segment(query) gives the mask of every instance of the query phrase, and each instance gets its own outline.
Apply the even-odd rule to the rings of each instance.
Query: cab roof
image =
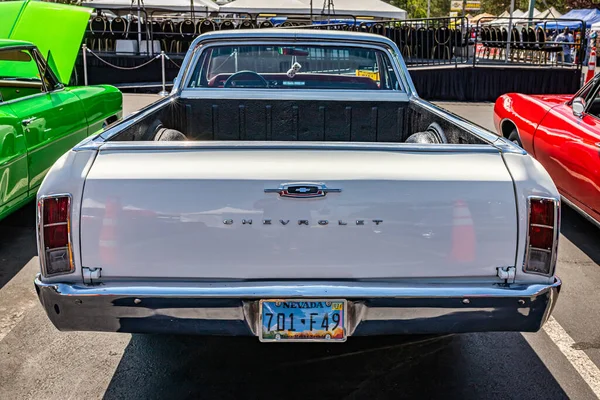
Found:
[[[385,36],[375,34],[340,30],[297,29],[277,28],[269,28],[267,29],[255,29],[233,30],[215,31],[203,34],[198,37],[194,42],[202,42],[208,40],[246,40],[250,39],[302,41],[303,40],[346,41],[368,42],[376,44],[383,44],[391,46],[395,46],[394,42]]]

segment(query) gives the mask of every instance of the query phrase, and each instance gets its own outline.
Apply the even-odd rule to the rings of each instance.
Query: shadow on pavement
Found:
[[[520,333],[494,333],[490,334],[469,334],[437,338],[417,337],[386,337],[350,338],[346,344],[262,344],[255,338],[227,338],[155,335],[133,335],[105,394],[104,399],[129,398],[150,399],[154,398],[233,399],[385,399],[410,398],[479,399],[483,398],[562,399],[568,397]]]
[[[35,230],[35,203],[31,202],[7,217],[0,221],[0,288],[10,281],[32,258],[37,255],[37,250]]]
[[[597,245],[600,243],[600,229],[586,219],[573,209],[563,203],[561,210],[561,233],[570,241],[596,263],[600,265],[600,246]]]

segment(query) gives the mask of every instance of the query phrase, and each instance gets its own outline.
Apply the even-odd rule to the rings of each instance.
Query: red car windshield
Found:
[[[249,88],[288,89],[343,89],[366,90],[400,90],[398,80],[388,55],[382,51],[373,49],[352,47],[337,47],[317,45],[289,46],[254,45],[250,46],[225,46],[213,47],[203,52],[198,62],[188,87],[195,88],[233,88],[238,89]]]

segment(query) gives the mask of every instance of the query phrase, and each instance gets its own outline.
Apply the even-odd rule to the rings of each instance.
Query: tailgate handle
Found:
[[[328,193],[340,193],[343,189],[338,189],[328,188],[324,183],[306,182],[293,182],[289,183],[283,183],[277,188],[268,188],[264,189],[264,193],[278,193],[280,197],[295,198],[311,198],[324,197]]]

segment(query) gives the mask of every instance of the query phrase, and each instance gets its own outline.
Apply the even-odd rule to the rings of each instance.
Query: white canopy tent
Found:
[[[163,10],[185,12],[189,12],[193,10],[195,12],[215,12],[219,10],[219,6],[211,0],[84,0],[81,5],[98,9],[117,10],[137,10],[139,8],[143,10]]]
[[[550,8],[537,14],[534,14],[534,18],[543,19],[548,19],[559,18],[563,15],[561,13],[557,11],[554,7],[550,7]]]
[[[330,6],[324,6],[323,2],[319,0],[313,0],[312,15],[346,16],[350,15],[358,17],[373,17],[391,19],[406,19],[406,11],[379,0],[332,0]],[[298,14],[307,15],[311,14],[311,0],[237,0],[220,7],[220,14],[227,14],[244,13],[255,14]]]
[[[510,19],[510,12],[506,12],[502,14],[501,13],[500,18],[487,22],[491,25],[509,25]],[[527,13],[518,9],[513,12],[512,18],[514,23],[516,19],[522,18],[523,17],[527,17]],[[535,10],[538,12],[540,11]],[[506,14],[508,15],[503,15]]]
[[[220,7],[220,14],[262,14],[260,13],[269,14],[304,14],[302,13],[310,14],[310,9],[300,0],[238,0],[225,4]]]

